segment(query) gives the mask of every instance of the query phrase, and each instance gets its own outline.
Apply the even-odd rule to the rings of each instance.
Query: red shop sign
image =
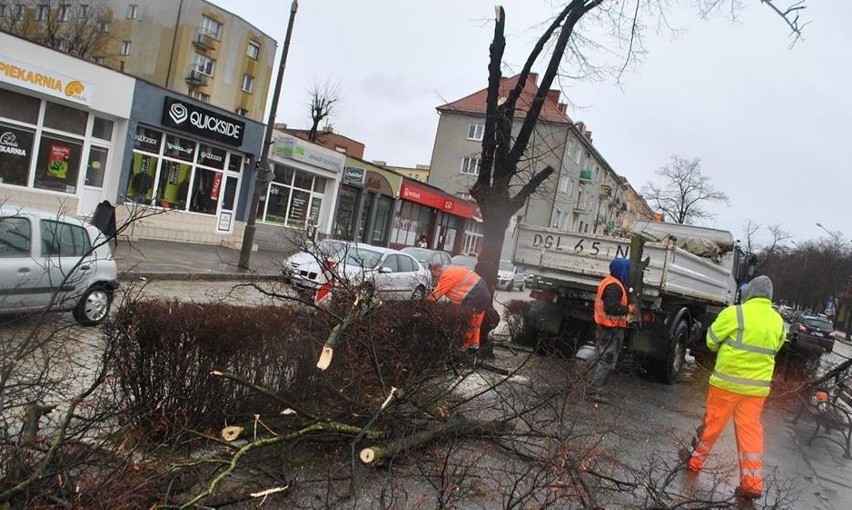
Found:
[[[401,198],[407,200],[425,205],[459,216],[469,218],[474,215],[477,209],[475,203],[457,198],[439,191],[409,183],[404,183],[401,187],[400,194]]]

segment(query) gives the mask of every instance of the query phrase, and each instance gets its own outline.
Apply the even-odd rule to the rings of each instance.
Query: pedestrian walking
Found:
[[[629,260],[622,258],[614,258],[609,265],[610,275],[602,279],[598,286],[593,315],[596,326],[595,333],[596,339],[594,352],[590,359],[591,372],[589,373],[587,399],[597,403],[607,403],[608,400],[603,393],[606,382],[617,363],[619,354],[622,349],[625,331],[628,326],[628,314],[634,310],[633,305],[628,305],[628,296],[630,265]]]
[[[772,307],[773,285],[767,276],[757,276],[742,290],[742,303],[728,307],[721,312],[708,330],[706,342],[709,349],[717,353],[716,363],[710,378],[704,419],[692,441],[692,450],[682,449],[679,453],[689,470],[697,473],[702,469],[713,447],[729,420],[733,416],[740,468],[740,483],[735,492],[736,496],[747,499],[755,499],[762,496],[764,488],[762,473],[763,465],[764,439],[761,418],[765,400],[769,393],[777,353],[783,345],[785,335],[783,319]]]
[[[429,297],[429,301],[437,301],[443,297],[456,304],[467,308],[470,314],[470,318],[462,346],[470,354],[475,354],[480,345],[480,331],[485,313],[492,305],[492,296],[487,287],[485,282],[476,272],[461,266],[444,266],[440,263],[432,263],[429,268],[436,282],[435,287]]]

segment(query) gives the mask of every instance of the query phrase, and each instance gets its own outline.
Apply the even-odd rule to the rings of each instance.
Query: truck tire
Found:
[[[661,382],[668,384],[674,384],[682,371],[684,366],[689,332],[688,325],[686,320],[681,320],[674,329],[670,339],[668,348],[665,359],[661,363],[658,370],[658,376]]]

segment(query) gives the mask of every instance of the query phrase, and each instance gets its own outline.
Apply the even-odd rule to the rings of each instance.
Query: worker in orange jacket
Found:
[[[478,350],[480,343],[480,331],[486,310],[491,306],[492,296],[483,279],[472,270],[461,266],[444,266],[440,263],[433,263],[430,267],[431,273],[436,282],[433,290],[429,297],[429,301],[436,301],[444,297],[456,304],[469,308],[471,313],[470,319],[462,347],[470,352]]]
[[[759,276],[746,285],[742,292],[742,304],[730,306],[722,311],[708,330],[706,341],[709,349],[717,353],[716,363],[710,379],[704,420],[692,441],[692,451],[681,449],[680,456],[690,470],[697,473],[701,470],[712,448],[733,415],[740,468],[740,483],[735,492],[736,496],[747,499],[754,499],[762,496],[764,485],[762,474],[764,446],[761,417],[765,400],[769,393],[773,374],[776,354],[784,344],[785,332],[782,318],[772,307],[773,285],[767,276]]]

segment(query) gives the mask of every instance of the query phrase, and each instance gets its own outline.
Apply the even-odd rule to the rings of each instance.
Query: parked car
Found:
[[[374,288],[380,299],[422,299],[431,287],[431,274],[413,256],[396,250],[358,243],[337,241],[332,243],[321,244],[321,240],[316,249],[291,256],[285,264],[285,273],[289,271],[289,282],[299,288],[314,290],[328,281],[328,275],[332,274],[343,284],[355,288],[365,285]]]
[[[407,247],[399,250],[412,256],[420,262],[423,267],[428,269],[432,264],[437,262],[444,266],[452,264],[450,254],[443,251],[417,247]]]
[[[508,260],[501,259],[498,268],[498,278],[497,289],[511,291],[516,288],[521,291],[525,290],[526,282],[526,275],[522,272]]]
[[[834,328],[832,322],[826,318],[810,315],[803,314],[792,319],[789,326],[787,340],[789,347],[796,350],[815,351],[821,350],[827,353],[832,353],[835,341],[834,334]]]
[[[75,321],[88,326],[97,325],[107,317],[117,286],[117,268],[107,238],[95,227],[76,218],[49,212],[0,206],[0,313],[7,314],[44,311],[72,311]]]
[[[472,255],[456,255],[451,258],[451,264],[465,267],[469,269],[474,270],[478,260],[476,256]]]

